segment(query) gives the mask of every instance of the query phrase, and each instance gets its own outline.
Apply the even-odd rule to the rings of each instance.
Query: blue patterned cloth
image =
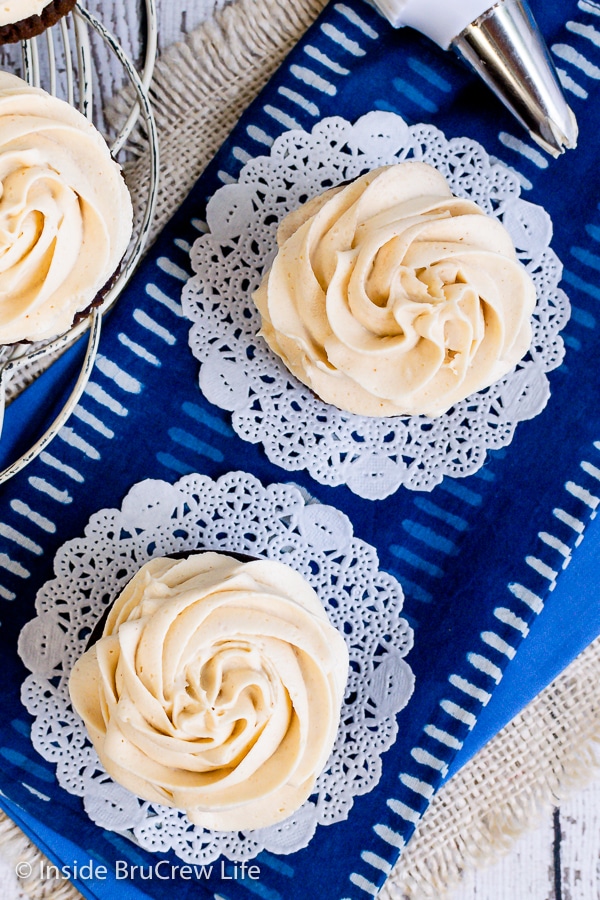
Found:
[[[409,29],[396,32],[361,0],[330,4],[244,116],[160,238],[107,321],[91,381],[74,415],[42,456],[0,490],[0,637],[4,675],[0,729],[0,786],[3,807],[62,865],[106,865],[106,877],[73,879],[87,897],[160,897],[170,888],[181,898],[264,898],[270,900],[363,898],[375,894],[440,782],[488,738],[600,631],[595,568],[600,538],[598,528],[578,547],[600,496],[600,431],[598,345],[600,227],[597,135],[600,130],[600,4],[586,0],[533,4],[580,124],[580,146],[555,161],[541,153],[479,81],[449,55]],[[405,614],[415,629],[415,646],[408,659],[416,675],[416,690],[401,716],[399,741],[384,757],[383,777],[374,791],[356,800],[347,822],[319,829],[308,848],[289,856],[259,855],[260,880],[238,877],[231,862],[193,881],[146,877],[157,860],[118,835],[101,831],[87,818],[79,800],[58,787],[52,766],[36,753],[19,693],[25,671],[15,649],[20,628],[33,616],[35,591],[51,576],[54,552],[68,539],[81,534],[92,512],[119,505],[132,484],[150,476],[173,481],[194,470],[216,477],[233,468],[251,471],[265,483],[291,480],[290,474],[267,461],[261,448],[242,441],[231,430],[227,413],[210,405],[199,392],[197,365],[187,347],[188,324],[181,314],[180,290],[190,270],[187,249],[197,235],[194,220],[202,219],[206,201],[223,182],[236,177],[245,158],[266,152],[268,140],[295,124],[309,129],[318,117],[337,114],[352,120],[372,109],[394,110],[410,122],[432,122],[449,136],[471,136],[521,174],[524,197],[547,208],[555,224],[553,247],[565,264],[563,286],[571,298],[574,313],[563,334],[568,349],[564,365],[550,374],[551,400],[541,416],[519,425],[510,447],[491,454],[480,472],[462,480],[447,479],[429,494],[401,490],[385,501],[365,501],[343,487],[327,488],[296,472],[292,478],[318,498],[348,513],[357,536],[378,547],[381,567],[399,578],[406,592]],[[8,409],[1,449],[4,465],[39,434],[60,407],[82,352],[76,347]],[[117,860],[127,860],[138,869],[122,880],[114,875]],[[572,568],[562,572],[576,546]]]

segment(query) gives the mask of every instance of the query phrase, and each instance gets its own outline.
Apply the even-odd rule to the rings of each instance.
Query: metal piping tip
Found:
[[[553,156],[559,156],[565,149],[576,147],[578,131],[576,119],[565,98],[551,57],[531,12],[524,0],[501,0],[498,3],[465,28],[451,44],[452,49],[471,67],[475,70],[542,148]]]

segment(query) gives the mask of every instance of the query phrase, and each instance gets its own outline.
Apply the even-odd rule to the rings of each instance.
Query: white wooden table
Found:
[[[600,778],[584,789],[576,791],[552,813],[543,817],[538,828],[523,835],[510,852],[495,864],[483,869],[469,872],[460,888],[452,893],[449,900],[598,900],[600,896]]]

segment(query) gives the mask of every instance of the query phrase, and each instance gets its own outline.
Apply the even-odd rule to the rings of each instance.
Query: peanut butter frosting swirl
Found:
[[[51,338],[68,331],[77,313],[87,309],[116,270],[127,248],[132,230],[132,204],[120,168],[113,160],[104,139],[87,119],[69,104],[27,84],[15,76],[0,71],[0,344]]]
[[[110,610],[102,638],[81,657],[71,673],[70,690],[73,705],[83,719],[103,765],[115,780],[144,799],[184,809],[192,823],[216,830],[244,830],[266,826],[286,818],[307,799],[330,754],[336,736],[348,669],[348,655],[344,640],[329,621],[316,593],[301,575],[281,563],[263,560],[241,563],[227,555],[206,552],[178,560],[158,558],[141,567]]]
[[[498,381],[527,353],[532,337],[530,318],[537,300],[532,279],[519,261],[510,236],[498,219],[487,215],[472,201],[454,197],[443,175],[424,162],[410,161],[376,169],[347,184],[325,192],[282,219],[277,236],[278,252],[254,297],[262,319],[261,334],[294,375],[322,399],[345,411],[370,416],[417,415],[438,416],[469,395]]]

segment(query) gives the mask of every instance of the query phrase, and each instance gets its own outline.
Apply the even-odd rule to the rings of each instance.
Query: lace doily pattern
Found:
[[[285,855],[308,844],[318,824],[327,825],[347,818],[355,797],[373,790],[381,776],[381,754],[393,744],[398,728],[396,714],[409,702],[415,680],[405,657],[412,645],[413,631],[400,614],[404,600],[401,586],[392,576],[378,570],[376,549],[354,537],[349,518],[333,507],[305,501],[297,487],[277,484],[265,488],[252,476],[238,471],[215,481],[200,475],[188,475],[173,485],[157,480],[146,480],[132,487],[119,509],[102,509],[91,518],[82,537],[65,543],[55,557],[55,576],[38,591],[35,617],[21,631],[18,652],[31,673],[22,684],[22,700],[34,719],[31,738],[39,754],[56,765],[58,782],[69,792],[81,796],[89,817],[102,828],[127,833],[147,851],[172,851],[185,862],[210,862],[222,855],[236,862],[253,857],[264,849]],[[104,771],[69,698],[68,679],[74,663],[84,651],[91,631],[103,612],[142,564],[152,557],[202,547],[280,560],[301,573],[318,593],[334,626],[345,638],[350,654],[350,670],[338,736],[330,760],[318,779],[313,795],[294,815],[278,825],[245,833],[213,832],[191,825],[183,812],[143,801],[116,783]]]
[[[508,445],[519,422],[537,416],[550,398],[547,373],[561,363],[565,349],[560,334],[570,315],[568,298],[558,286],[563,267],[550,246],[552,222],[544,209],[521,198],[517,175],[502,164],[491,160],[481,144],[466,138],[447,139],[436,127],[424,125],[409,126],[394,113],[372,112],[352,124],[338,116],[322,120],[310,133],[294,129],[275,140],[270,155],[253,159],[244,166],[238,182],[223,186],[210,199],[206,215],[208,232],[197,239],[190,254],[194,275],[183,289],[183,310],[192,323],[189,340],[193,355],[200,361],[199,386],[209,401],[231,412],[233,428],[246,441],[262,444],[269,459],[288,470],[307,470],[318,482],[331,485],[346,484],[354,493],[368,499],[382,499],[403,486],[413,490],[430,490],[446,476],[463,477],[483,466],[487,451]],[[474,200],[487,213],[499,218],[512,236],[519,257],[532,276],[538,294],[530,351],[514,370],[494,385],[465,399],[439,418],[413,416],[376,419],[345,413],[325,403],[292,376],[258,334],[261,322],[251,296],[274,258],[277,226],[283,216],[320,192],[381,165],[396,163],[405,159],[420,159],[436,167],[446,178],[454,194]]]

